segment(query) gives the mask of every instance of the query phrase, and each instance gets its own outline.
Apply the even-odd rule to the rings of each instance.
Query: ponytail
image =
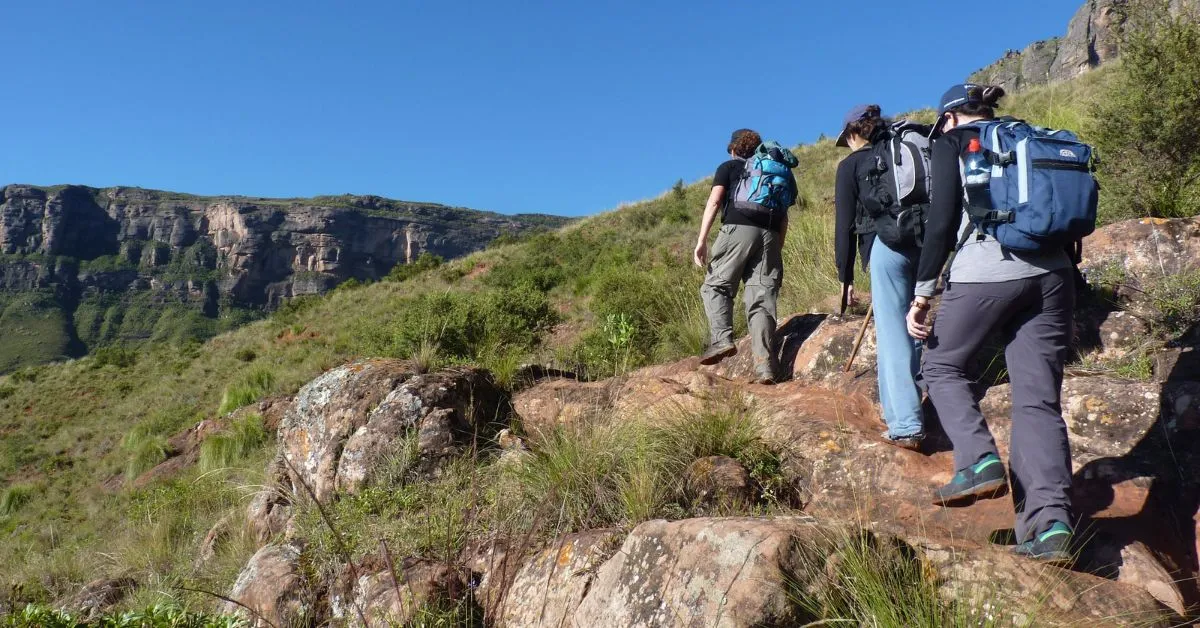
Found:
[[[991,119],[996,117],[996,111],[999,107],[999,101],[1007,94],[1001,86],[987,86],[973,85],[968,88],[968,102],[949,110],[960,115],[975,116]]]

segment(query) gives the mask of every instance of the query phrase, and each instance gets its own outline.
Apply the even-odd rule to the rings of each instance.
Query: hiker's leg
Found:
[[[747,257],[756,243],[748,237],[747,227],[736,225],[725,225],[718,231],[718,236],[712,250],[705,280],[701,290],[702,299],[709,323],[710,333],[710,341],[711,345],[733,343],[733,303],[744,269]]]
[[[890,435],[895,438],[914,435],[923,432],[920,396],[914,380],[920,367],[920,342],[909,336],[905,319],[915,286],[915,264],[911,257],[892,250],[882,242],[875,242],[870,266],[871,286],[871,300],[874,308],[879,393],[885,421]]]
[[[1012,419],[1010,465],[1013,481],[1013,497],[1017,512],[1016,534],[1020,543],[1047,529],[1055,520],[1072,526],[1070,495],[1072,477],[1068,430],[1061,413],[1061,385],[1071,332],[1074,293],[1072,271],[1064,270],[1030,279],[1028,306],[1012,322],[1012,338],[1006,349],[1006,361],[1011,383]]]
[[[978,405],[968,371],[968,364],[992,330],[1007,321],[1020,286],[1019,282],[995,283],[952,283],[945,291],[937,311],[933,329],[928,340],[924,360],[924,375],[930,397],[943,427],[953,444],[955,470],[961,470],[977,462],[987,454],[997,454],[997,448]]]
[[[747,265],[744,297],[756,374],[776,378],[784,376],[779,370],[775,353],[774,339],[777,323],[776,306],[783,275],[781,250],[782,242],[777,233],[760,229],[758,234],[760,245]]]

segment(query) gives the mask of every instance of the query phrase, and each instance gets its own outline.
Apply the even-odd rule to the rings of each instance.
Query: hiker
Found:
[[[780,377],[773,342],[776,325],[776,303],[783,276],[782,245],[788,226],[788,209],[795,203],[797,188],[791,169],[798,165],[794,154],[773,142],[763,143],[758,133],[748,129],[739,129],[733,133],[727,148],[730,158],[718,167],[704,212],[693,261],[707,272],[701,293],[710,328],[710,344],[701,357],[701,364],[715,364],[737,352],[733,337],[733,301],[740,282],[744,282],[744,299],[750,332],[755,374],[754,383],[771,385]],[[719,209],[722,223],[710,257],[707,240]]]
[[[911,335],[927,343],[923,372],[929,394],[954,450],[955,477],[933,495],[936,504],[952,506],[1004,495],[1008,490],[1004,466],[974,394],[967,366],[993,330],[1003,333],[1012,400],[1010,459],[1013,499],[1016,515],[1017,554],[1053,563],[1069,563],[1072,525],[1070,448],[1060,403],[1063,368],[1071,333],[1074,298],[1072,261],[1063,248],[1070,237],[1080,238],[1094,228],[1096,191],[1090,172],[1090,147],[1078,143],[1070,133],[1051,132],[1009,119],[993,121],[1003,88],[968,84],[951,87],[942,97],[934,132],[932,163],[932,201],[917,273],[918,282],[906,322]],[[927,316],[940,272],[954,250],[935,324],[927,326]],[[1051,216],[1046,224],[1044,205],[1052,202],[1060,218],[1073,218],[1069,224]]]
[[[908,335],[905,317],[913,297],[920,250],[921,223],[928,201],[929,128],[904,121],[894,123],[882,117],[879,105],[860,105],[850,110],[835,144],[853,151],[838,165],[835,190],[836,220],[835,253],[845,304],[857,304],[853,286],[856,249],[861,249],[863,264],[870,272],[877,348],[878,391],[887,429],[882,435],[886,442],[911,450],[918,450],[924,437],[920,392],[916,383],[920,368],[920,342]]]

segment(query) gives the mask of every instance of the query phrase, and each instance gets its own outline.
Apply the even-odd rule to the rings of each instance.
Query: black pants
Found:
[[[1011,384],[1012,420],[1010,463],[1018,542],[1025,542],[1057,521],[1071,525],[1071,460],[1066,423],[1061,414],[1061,384],[1071,331],[1074,296],[1072,272],[1068,269],[1030,278],[996,283],[952,283],[945,291],[928,344],[923,370],[930,397],[953,445],[956,470],[964,469],[987,455],[999,453],[975,398],[967,371],[968,363],[994,329],[1002,331],[1006,340],[1005,358]]]

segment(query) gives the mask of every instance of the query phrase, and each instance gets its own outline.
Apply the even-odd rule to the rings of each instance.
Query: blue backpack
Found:
[[[1007,248],[1020,251],[1051,250],[1071,245],[1094,231],[1096,224],[1099,187],[1093,175],[1092,147],[1080,141],[1074,133],[1037,127],[1012,117],[973,123],[979,131],[981,143],[992,166],[990,182],[991,209],[967,206],[967,212],[977,230],[993,237]]]
[[[791,170],[798,165],[798,160],[793,153],[776,142],[768,141],[760,145],[753,156],[746,159],[743,173],[731,197],[733,207],[744,215],[765,217],[773,224],[777,223],[796,201],[797,193],[795,179]]]

